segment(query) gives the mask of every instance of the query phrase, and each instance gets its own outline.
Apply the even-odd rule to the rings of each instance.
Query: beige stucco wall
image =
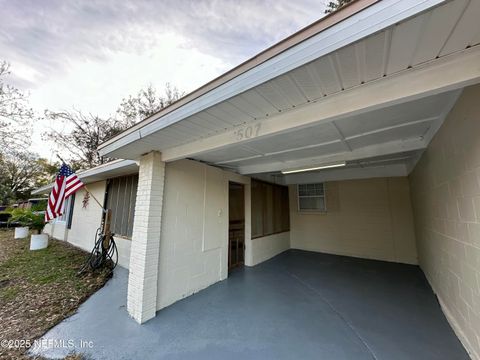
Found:
[[[252,260],[251,265],[256,265],[273,257],[289,249],[290,249],[290,232],[283,232],[258,238],[252,239],[251,243],[252,251]]]
[[[85,194],[85,190],[81,189],[76,194],[72,220],[71,229],[67,229],[65,221],[54,222],[47,225],[44,231],[54,238],[61,240],[66,240],[70,243],[86,251],[90,252],[94,245],[95,234],[101,223],[102,211],[100,207],[91,196],[87,206],[83,208],[83,201]],[[121,267],[129,268],[130,252],[130,248],[131,240],[119,237],[115,237],[119,256],[118,263]],[[87,185],[89,191],[103,204],[106,185],[105,180]]]
[[[60,221],[54,220],[51,222],[46,224],[46,225],[43,231],[45,233],[56,239],[61,240],[65,240],[67,235],[67,225],[65,221]]]
[[[229,223],[228,208],[228,181],[234,181],[245,184],[246,203],[245,210],[247,252],[246,257],[251,256],[249,251],[250,235],[250,179],[190,160],[181,160],[166,164],[159,261],[157,307],[160,309],[227,277],[228,269],[228,229]]]
[[[474,359],[480,359],[480,84],[465,90],[409,177],[411,186],[420,265],[437,295],[450,322],[461,340]]]
[[[118,254],[118,265],[123,267],[124,268],[128,269],[129,267],[130,259],[131,239],[128,239],[123,237],[115,236],[114,239],[117,246]]]
[[[396,178],[379,178],[330,182],[326,183],[326,195],[327,213],[299,213],[297,202],[297,186],[292,184],[289,188],[290,204],[290,219],[291,223],[290,240],[291,248],[359,257],[405,263],[416,264],[417,258],[408,179],[404,177]]]
[[[71,229],[68,232],[67,241],[85,250],[90,251],[94,244],[94,239],[96,231],[100,225],[102,216],[102,210],[100,207],[91,196],[86,207],[83,207],[83,201],[86,191],[82,189],[76,193],[75,205],[74,206]],[[106,184],[105,180],[87,185],[89,190],[103,205]]]

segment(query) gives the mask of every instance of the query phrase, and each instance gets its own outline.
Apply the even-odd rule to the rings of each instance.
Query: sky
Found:
[[[0,26],[0,59],[10,62],[12,72],[8,82],[29,94],[31,106],[40,114],[46,109],[55,111],[75,109],[102,116],[112,116],[123,98],[133,95],[150,84],[162,91],[167,82],[188,93],[300,29],[324,16],[325,0],[136,0],[0,0],[1,17]],[[35,123],[32,150],[52,160],[52,144],[42,141],[41,134],[50,127],[62,126],[45,120]]]

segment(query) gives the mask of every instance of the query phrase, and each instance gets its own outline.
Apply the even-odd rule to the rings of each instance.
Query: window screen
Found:
[[[300,212],[326,212],[325,190],[324,183],[315,183],[313,184],[298,184],[298,207]]]
[[[252,179],[251,186],[251,191],[252,238],[256,238],[283,232],[290,230],[289,207],[288,187],[269,183]]]
[[[138,174],[120,177],[109,180],[107,191],[107,196],[106,207],[112,210],[111,230],[116,235],[131,238],[133,231],[133,223],[135,208],[138,180]]]

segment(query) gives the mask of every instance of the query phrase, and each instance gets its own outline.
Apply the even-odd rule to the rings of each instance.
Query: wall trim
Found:
[[[332,251],[327,249],[321,248],[323,249],[317,249],[309,247],[302,247],[304,248],[290,246],[290,250],[297,250],[306,251],[325,254],[341,256],[349,257],[367,260],[379,261],[398,264],[402,264],[415,266],[419,266],[419,264],[415,262],[407,262],[401,261],[394,259],[387,259],[375,257],[371,256],[372,257],[367,257],[367,255],[360,255],[352,253],[341,251]]]

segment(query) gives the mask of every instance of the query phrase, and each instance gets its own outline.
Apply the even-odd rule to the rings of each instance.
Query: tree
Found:
[[[354,0],[335,0],[329,2],[326,9],[325,8],[325,13],[328,14],[332,13],[338,10],[342,7],[353,1]]]
[[[175,102],[183,96],[184,92],[179,91],[177,87],[173,87],[168,83],[165,84],[165,96],[158,95],[157,90],[150,85],[145,89],[139,91],[136,96],[131,96],[123,99],[116,113],[125,121],[132,124],[145,119]]]
[[[47,185],[53,182],[61,166],[60,162],[50,163],[47,159],[43,158],[38,158],[37,163],[40,170],[36,175],[34,179],[34,188],[38,188],[42,186]]]
[[[23,151],[13,150],[8,153],[0,154],[0,204],[8,204],[20,200],[25,200],[29,198],[32,190],[40,186],[45,185],[51,182],[55,176],[52,172],[54,165],[50,164],[44,159],[39,159],[36,154],[28,151]]]
[[[6,77],[10,74],[9,65],[6,61],[0,61],[0,148],[3,152],[9,149],[28,146],[31,132],[31,121],[34,117],[34,113],[28,104],[28,99],[26,95],[18,89],[10,85],[5,82]]]
[[[91,114],[86,115],[79,110],[58,112],[46,111],[44,116],[57,122],[63,122],[70,131],[59,130],[62,126],[56,126],[45,133],[44,137],[55,142],[60,149],[69,153],[73,168],[90,168],[111,160],[100,156],[97,151],[99,145],[136,123],[148,117],[179,99],[184,93],[167,83],[165,89],[165,96],[158,95],[156,90],[150,85],[146,89],[139,91],[137,95],[124,98],[116,112],[117,116],[104,119]]]
[[[98,155],[97,149],[100,144],[124,130],[132,123],[112,118],[103,119],[98,116],[90,114],[86,115],[76,109],[72,111],[56,112],[48,111],[44,112],[46,117],[55,121],[64,123],[73,130],[67,132],[60,130],[61,126],[56,126],[44,134],[44,137],[55,142],[58,147],[70,154],[73,167],[77,169],[94,167],[109,160]]]

